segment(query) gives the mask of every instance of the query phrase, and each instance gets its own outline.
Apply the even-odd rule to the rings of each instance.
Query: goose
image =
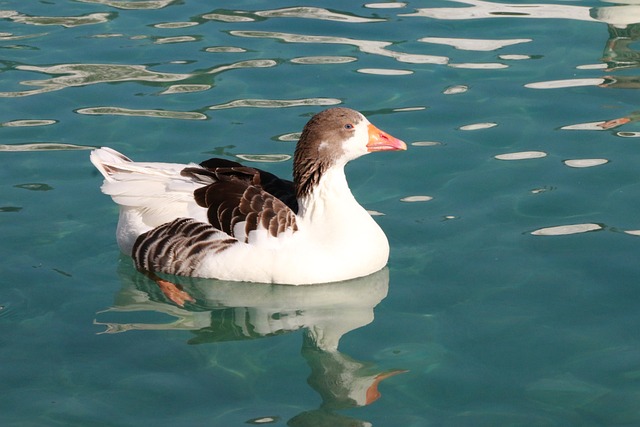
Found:
[[[136,162],[107,146],[93,150],[89,158],[104,177],[102,192],[110,196],[120,209],[116,238],[122,252],[131,256],[138,270],[158,277],[156,273],[236,281],[298,285],[307,285],[342,281],[368,275],[386,267],[389,255],[389,243],[383,231],[368,212],[357,202],[348,186],[344,170],[348,162],[371,152],[408,149],[404,142],[377,128],[361,113],[348,108],[334,107],[315,114],[304,127],[293,156],[293,181],[279,178],[269,172],[217,157],[195,164]]]

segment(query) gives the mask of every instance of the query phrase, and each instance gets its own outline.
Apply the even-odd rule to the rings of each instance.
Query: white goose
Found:
[[[150,273],[160,272],[169,274],[229,280],[299,285],[339,281],[364,276],[382,269],[388,261],[389,246],[386,236],[366,210],[357,203],[348,186],[344,172],[346,163],[370,152],[407,149],[406,144],[375,127],[359,112],[345,108],[332,108],[316,114],[305,126],[295,150],[293,170],[293,182],[281,179],[267,172],[224,159],[210,159],[198,165],[134,162],[110,148],[95,149],[91,154],[91,161],[105,178],[102,188],[121,207],[116,239],[122,251],[132,256],[138,270]]]

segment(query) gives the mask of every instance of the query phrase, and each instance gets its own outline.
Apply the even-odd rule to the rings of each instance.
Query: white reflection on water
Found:
[[[617,132],[616,135],[620,137],[627,138],[635,138],[640,137],[640,132]]]
[[[279,141],[292,142],[296,142],[300,139],[301,135],[301,132],[292,132],[294,133],[289,133],[278,136],[277,139]]]
[[[469,87],[466,85],[453,85],[455,86],[450,86],[446,88],[443,92],[443,94],[447,95],[451,95],[464,93],[468,91]]]
[[[47,33],[41,33],[22,35],[15,35],[11,33],[5,32],[0,32],[0,41],[7,41],[22,40],[26,39],[39,37],[44,35]],[[9,48],[11,46],[5,46],[5,48]]]
[[[30,119],[28,120],[15,120],[3,123],[0,123],[0,127],[26,127],[45,126],[55,124],[59,122],[57,120],[39,119]]]
[[[567,19],[594,22],[602,22],[619,29],[623,29],[640,22],[640,7],[631,0],[621,0],[619,5],[593,8],[584,6],[549,4],[516,4],[496,3],[479,0],[449,0],[453,2],[469,5],[471,7],[439,8],[419,8],[413,13],[398,15],[409,17],[424,17],[445,20],[459,20],[489,18],[518,18]]]
[[[154,9],[161,9],[179,0],[75,0],[84,3],[100,4],[121,9],[133,10]]]
[[[609,159],[600,158],[595,159],[574,159],[566,160],[562,163],[570,167],[577,168],[585,168],[597,166],[605,164],[609,162]]]
[[[512,45],[531,42],[533,39],[510,39],[506,40],[486,39],[445,38],[439,37],[425,37],[418,39],[418,41],[427,43],[448,45],[460,50],[481,51],[490,51],[497,50],[504,47]]]
[[[546,81],[529,83],[523,86],[533,89],[554,89],[589,86],[596,86],[604,88],[640,89],[640,78],[633,76],[603,76],[605,77],[593,78],[565,79],[561,80]],[[610,62],[608,70],[619,68],[636,68],[640,63],[636,58],[635,62],[622,63],[615,61]]]
[[[202,18],[212,20],[216,20],[224,22],[250,22],[266,18],[293,18],[314,19],[328,21],[334,21],[350,23],[368,23],[385,21],[384,19],[360,17],[353,14],[341,13],[318,7],[306,7],[292,7],[270,10],[265,10],[252,12],[248,11],[228,10],[218,10],[213,13],[203,15]]]
[[[376,9],[380,9],[387,8],[391,9],[396,8],[403,8],[407,6],[407,3],[403,2],[382,2],[380,3],[369,3],[364,5],[364,7]]]
[[[95,149],[95,146],[85,146],[72,144],[58,143],[51,143],[44,142],[40,143],[7,144],[0,144],[0,152],[17,152],[40,151],[76,150],[86,150]]]
[[[522,152],[517,152],[500,154],[495,156],[496,159],[501,160],[509,161],[516,160],[522,160],[542,158],[547,156],[547,153],[539,151],[524,151]]]
[[[215,53],[242,53],[248,51],[245,49],[240,47],[228,46],[213,46],[215,47],[210,47],[205,49],[206,52]]]
[[[392,69],[368,68],[357,69],[357,72],[365,74],[384,75],[391,76],[406,75],[410,75],[414,72],[410,70]]]
[[[242,16],[230,14],[230,12],[225,13],[212,13],[206,14],[201,16],[201,18],[210,20],[214,20],[224,22],[252,22],[256,19],[246,16]]]
[[[330,44],[342,44],[356,46],[361,52],[393,58],[400,62],[413,63],[448,64],[449,58],[447,57],[428,55],[403,53],[385,49],[393,43],[384,41],[362,40],[343,37],[305,35],[278,32],[256,31],[230,31],[230,34],[239,37],[264,38],[275,38],[290,43],[307,43]]]
[[[146,117],[163,118],[189,120],[204,120],[208,117],[202,113],[192,112],[185,112],[165,110],[138,110],[116,107],[109,107],[106,106],[102,107],[81,108],[75,111],[78,113],[88,115],[112,115],[131,116]]]
[[[303,99],[284,100],[268,99],[241,99],[228,102],[223,104],[214,105],[208,108],[214,110],[233,108],[242,108],[246,107],[263,108],[281,108],[313,105],[314,106],[328,106],[340,104],[342,101],[338,99],[328,98],[305,98]]]
[[[300,57],[291,59],[290,62],[300,64],[310,64],[314,65],[325,64],[340,64],[352,62],[357,61],[357,58],[353,57],[345,56],[308,56],[304,57]]]
[[[414,195],[412,196],[408,196],[400,199],[401,202],[413,203],[418,202],[425,202],[430,201],[434,198],[432,196],[422,195]]]
[[[489,122],[482,122],[484,123],[479,123],[464,125],[458,128],[461,130],[466,131],[468,131],[486,129],[494,127],[499,125],[497,123]]]
[[[602,230],[603,228],[601,225],[593,223],[585,223],[583,224],[576,224],[557,226],[544,228],[536,230],[530,233],[533,235],[540,236],[553,236],[568,235],[588,232]]]
[[[19,23],[42,26],[54,25],[63,26],[68,28],[86,25],[100,24],[108,21],[114,19],[116,15],[112,13],[96,13],[78,16],[34,16],[24,15],[14,11],[3,11],[3,13],[0,17],[8,18],[15,22]]]
[[[574,87],[593,86],[598,86],[603,84],[606,80],[603,78],[580,78],[578,79],[569,79],[549,81],[537,82],[525,84],[524,86],[528,88],[537,89],[553,89]]]
[[[149,70],[143,65],[98,64],[62,64],[48,67],[30,66],[24,65],[15,67],[17,70],[32,71],[49,74],[63,74],[62,76],[41,80],[34,80],[22,81],[21,84],[28,86],[35,86],[40,88],[28,91],[6,92],[0,92],[0,97],[20,97],[59,90],[69,87],[73,87],[99,83],[133,81],[164,82],[178,81],[188,78],[190,74],[159,73]]]
[[[272,163],[285,162],[291,159],[291,155],[281,154],[237,154],[236,157],[242,160],[251,162]]]
[[[206,84],[185,84],[183,85],[173,85],[168,88],[160,93],[162,95],[181,93],[189,93],[205,91],[211,88],[213,86]]]
[[[280,9],[255,12],[257,16],[272,18],[303,18],[345,22],[352,23],[368,23],[385,21],[384,19],[366,18],[344,13],[333,12],[323,8],[313,7],[292,7]]]
[[[508,68],[509,66],[505,64],[499,63],[457,63],[453,64],[449,64],[449,67],[455,68],[466,69],[497,69]]]
[[[268,59],[261,59],[255,60],[240,61],[232,64],[220,66],[207,71],[208,74],[214,74],[229,70],[235,69],[246,68],[267,68],[272,67],[277,65],[276,61]]]
[[[156,82],[160,83],[181,81],[192,77],[198,74],[162,73],[148,70],[146,66],[140,65],[105,64],[62,64],[46,67],[21,65],[16,67],[17,70],[26,71],[32,71],[49,74],[61,74],[62,76],[41,80],[33,80],[21,81],[21,85],[40,87],[38,89],[10,92],[0,92],[0,97],[20,97],[60,90],[70,87],[83,86],[93,84],[133,81]],[[274,60],[257,60],[241,61],[236,63],[220,66],[201,73],[205,74],[214,74],[233,69],[271,67],[277,65]],[[200,89],[205,88],[200,84]]]
[[[472,7],[438,8],[418,8],[415,13],[403,14],[398,16],[415,17],[425,17],[444,20],[459,20],[489,18],[557,18],[590,21],[596,21],[591,15],[591,8],[582,6],[547,4],[516,4],[496,3],[478,0],[449,0],[453,2],[470,5]]]
[[[417,141],[411,143],[412,146],[423,147],[430,147],[435,146],[442,145],[442,143],[437,141]]]
[[[532,59],[533,57],[529,55],[517,54],[505,54],[503,55],[499,55],[498,58],[504,60],[525,60]]]
[[[173,37],[166,37],[158,38],[153,42],[156,44],[163,44],[178,43],[191,42],[198,41],[198,38],[191,36],[175,36]]]
[[[199,25],[199,23],[197,22],[167,22],[163,23],[159,23],[152,26],[156,28],[169,29],[177,29],[190,27]]]

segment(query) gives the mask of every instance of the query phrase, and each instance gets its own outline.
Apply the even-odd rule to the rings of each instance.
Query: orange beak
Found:
[[[369,140],[367,146],[369,152],[399,150],[406,150],[407,146],[404,142],[379,129],[370,123],[368,129]]]

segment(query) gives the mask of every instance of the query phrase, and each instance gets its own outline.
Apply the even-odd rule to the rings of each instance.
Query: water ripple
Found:
[[[59,122],[55,120],[41,119],[33,119],[31,120],[15,120],[3,123],[0,123],[0,127],[29,127],[42,126],[53,125]]]
[[[209,13],[201,16],[201,18],[209,20],[213,20],[217,21],[234,23],[245,22],[252,22],[256,19],[246,16],[235,15],[236,12],[227,10],[223,11],[218,11],[214,13]]]
[[[26,39],[39,37],[44,35],[47,33],[41,33],[22,35],[15,35],[11,33],[5,32],[0,32],[0,41],[7,41],[22,40]],[[0,20],[2,17],[2,15],[0,11]],[[11,46],[5,46],[5,48],[9,48]],[[15,46],[12,47],[15,48]]]
[[[155,39],[154,43],[157,44],[164,44],[181,43],[198,41],[199,39],[198,37],[190,36],[174,36],[172,37],[162,37]]]
[[[598,158],[593,159],[575,159],[565,160],[563,163],[568,166],[575,168],[586,168],[590,167],[599,166],[608,163],[609,161],[608,159]]]
[[[391,69],[369,68],[363,68],[356,71],[363,74],[385,75],[389,76],[408,75],[413,74],[413,71],[409,70],[395,69]]]
[[[415,13],[401,14],[397,16],[412,17],[423,17],[444,20],[461,20],[491,18],[524,18],[547,19],[565,19],[592,22],[602,22],[620,28],[625,28],[640,21],[640,9],[637,4],[622,4],[605,7],[596,7],[548,4],[515,4],[495,3],[479,0],[451,0],[451,1],[468,5],[471,7],[441,8],[417,8]],[[622,0],[620,3],[629,3]]]
[[[230,34],[238,37],[261,38],[273,38],[290,43],[342,44],[356,46],[361,52],[393,58],[399,62],[414,63],[447,64],[450,58],[446,57],[420,54],[411,54],[398,52],[386,49],[393,42],[354,39],[343,37],[304,35],[278,32],[258,31],[242,31],[235,30],[230,32]]]
[[[30,66],[25,65],[17,66],[16,69],[26,71],[32,71],[49,74],[63,74],[61,76],[43,80],[35,80],[21,81],[22,85],[39,87],[39,89],[13,92],[0,92],[0,97],[21,97],[59,90],[69,87],[85,86],[91,84],[111,82],[137,81],[158,82],[169,82],[182,80],[192,76],[188,74],[161,73],[148,70],[144,65],[97,64],[62,64],[48,67]]]
[[[475,39],[453,38],[428,37],[418,39],[419,42],[448,45],[460,50],[481,51],[492,51],[500,49],[507,46],[518,44],[531,42],[533,39],[510,39],[506,40],[486,39]]]
[[[430,201],[434,198],[432,196],[422,195],[415,195],[411,196],[408,196],[400,199],[400,201],[405,202],[411,203],[418,202],[423,202]]]
[[[521,152],[517,152],[500,154],[493,157],[499,160],[511,161],[514,160],[522,160],[542,158],[547,156],[547,153],[540,151],[525,151]]]
[[[16,12],[7,16],[3,16],[8,18],[15,22],[20,23],[40,26],[57,25],[69,28],[85,25],[101,24],[109,21],[115,19],[116,15],[112,13],[95,13],[78,16],[64,16],[60,17],[56,16],[36,16],[24,15]]]
[[[443,94],[447,95],[451,95],[464,93],[468,91],[469,87],[466,85],[452,85],[454,86],[447,87],[443,92]]]
[[[209,74],[214,74],[229,70],[235,69],[246,68],[267,68],[272,67],[277,65],[276,61],[269,59],[260,59],[258,60],[250,60],[242,61],[227,65],[220,66],[212,69],[207,72]]]
[[[499,63],[453,63],[448,66],[452,68],[469,69],[499,69],[508,68],[509,66],[505,64]]]
[[[63,64],[46,67],[23,65],[16,66],[15,70],[26,71],[31,71],[61,76],[40,80],[29,80],[21,81],[21,85],[38,87],[38,89],[15,91],[0,92],[0,98],[7,98],[22,97],[60,90],[70,87],[75,87],[101,83],[127,82],[132,81],[164,83],[182,81],[203,74],[215,74],[234,69],[247,68],[257,68],[272,67],[277,65],[277,61],[266,59],[250,60],[224,65],[194,74],[161,73],[149,70],[146,66],[140,65],[106,64]],[[204,85],[197,85],[199,90],[204,90]],[[188,85],[188,89],[193,89],[195,85]]]
[[[385,21],[386,19],[361,17],[354,14],[331,11],[327,9],[318,7],[302,7],[290,7],[278,9],[257,11],[255,12],[232,10],[216,10],[215,12],[203,15],[202,18],[211,20],[215,20],[225,22],[251,22],[268,18],[291,18],[314,19],[326,21],[334,21],[350,23],[368,23]]]
[[[560,5],[548,4],[515,4],[495,3],[479,0],[452,0],[450,1],[469,5],[472,7],[438,8],[418,8],[415,13],[403,14],[398,16],[413,17],[424,17],[445,20],[461,20],[487,18],[561,18],[588,21],[596,21],[591,15],[591,8],[583,6]]]
[[[300,57],[291,59],[290,62],[298,64],[311,64],[315,65],[324,64],[339,64],[353,62],[358,60],[354,57],[344,56],[307,56],[305,57]]]
[[[237,154],[236,157],[242,160],[253,162],[274,163],[281,162],[285,162],[291,159],[291,156],[286,154]]]
[[[384,9],[388,8],[391,9],[398,8],[402,8],[406,7],[407,3],[403,2],[383,2],[379,3],[368,3],[363,6],[367,8],[378,9]]]
[[[208,117],[202,113],[192,112],[185,112],[165,110],[137,110],[125,108],[104,106],[100,107],[82,108],[75,111],[78,113],[88,115],[111,115],[132,116],[145,117],[164,118],[190,120],[204,120]]]
[[[96,148],[95,146],[85,146],[72,144],[60,143],[41,142],[39,143],[5,144],[0,144],[0,152],[18,152],[41,151],[50,151],[73,150],[88,150]]]
[[[190,27],[199,25],[199,23],[197,22],[166,22],[162,23],[159,23],[152,26],[156,28],[167,29],[178,29]]]
[[[576,224],[556,226],[539,229],[531,232],[532,235],[541,236],[553,236],[568,235],[602,230],[603,226],[599,224],[591,223],[585,223],[583,224]]]
[[[352,23],[368,23],[386,21],[383,19],[358,17],[352,14],[341,13],[333,12],[323,8],[313,7],[291,7],[282,9],[268,10],[256,12],[254,13],[258,16],[272,18],[276,17],[317,19],[331,21],[338,21]]]
[[[130,10],[159,9],[166,7],[173,3],[177,2],[177,0],[134,0],[130,1],[126,0],[75,0],[82,3],[101,4],[120,9]]]
[[[228,102],[223,104],[214,105],[208,108],[214,110],[249,107],[256,108],[282,108],[302,106],[328,106],[341,104],[342,100],[331,98],[306,98],[304,99],[285,100],[267,99],[241,99]]]
[[[483,122],[481,123],[477,123],[465,125],[464,125],[458,128],[461,130],[466,131],[471,131],[484,129],[488,129],[493,127],[498,126],[498,124],[493,122]]]
[[[528,88],[537,89],[553,89],[574,87],[589,86],[597,86],[606,83],[606,79],[602,78],[579,78],[577,79],[569,79],[549,81],[537,82],[525,84],[524,86]]]
[[[54,188],[49,185],[45,183],[26,183],[22,184],[14,185],[15,188],[23,189],[31,191],[50,191],[54,189]]]
[[[181,93],[189,93],[205,91],[211,88],[213,86],[206,84],[185,84],[183,85],[173,85],[168,88],[160,93],[161,95]]]
[[[206,52],[215,53],[242,53],[248,51],[245,49],[240,47],[228,46],[213,46],[215,47],[210,47],[205,49]]]

